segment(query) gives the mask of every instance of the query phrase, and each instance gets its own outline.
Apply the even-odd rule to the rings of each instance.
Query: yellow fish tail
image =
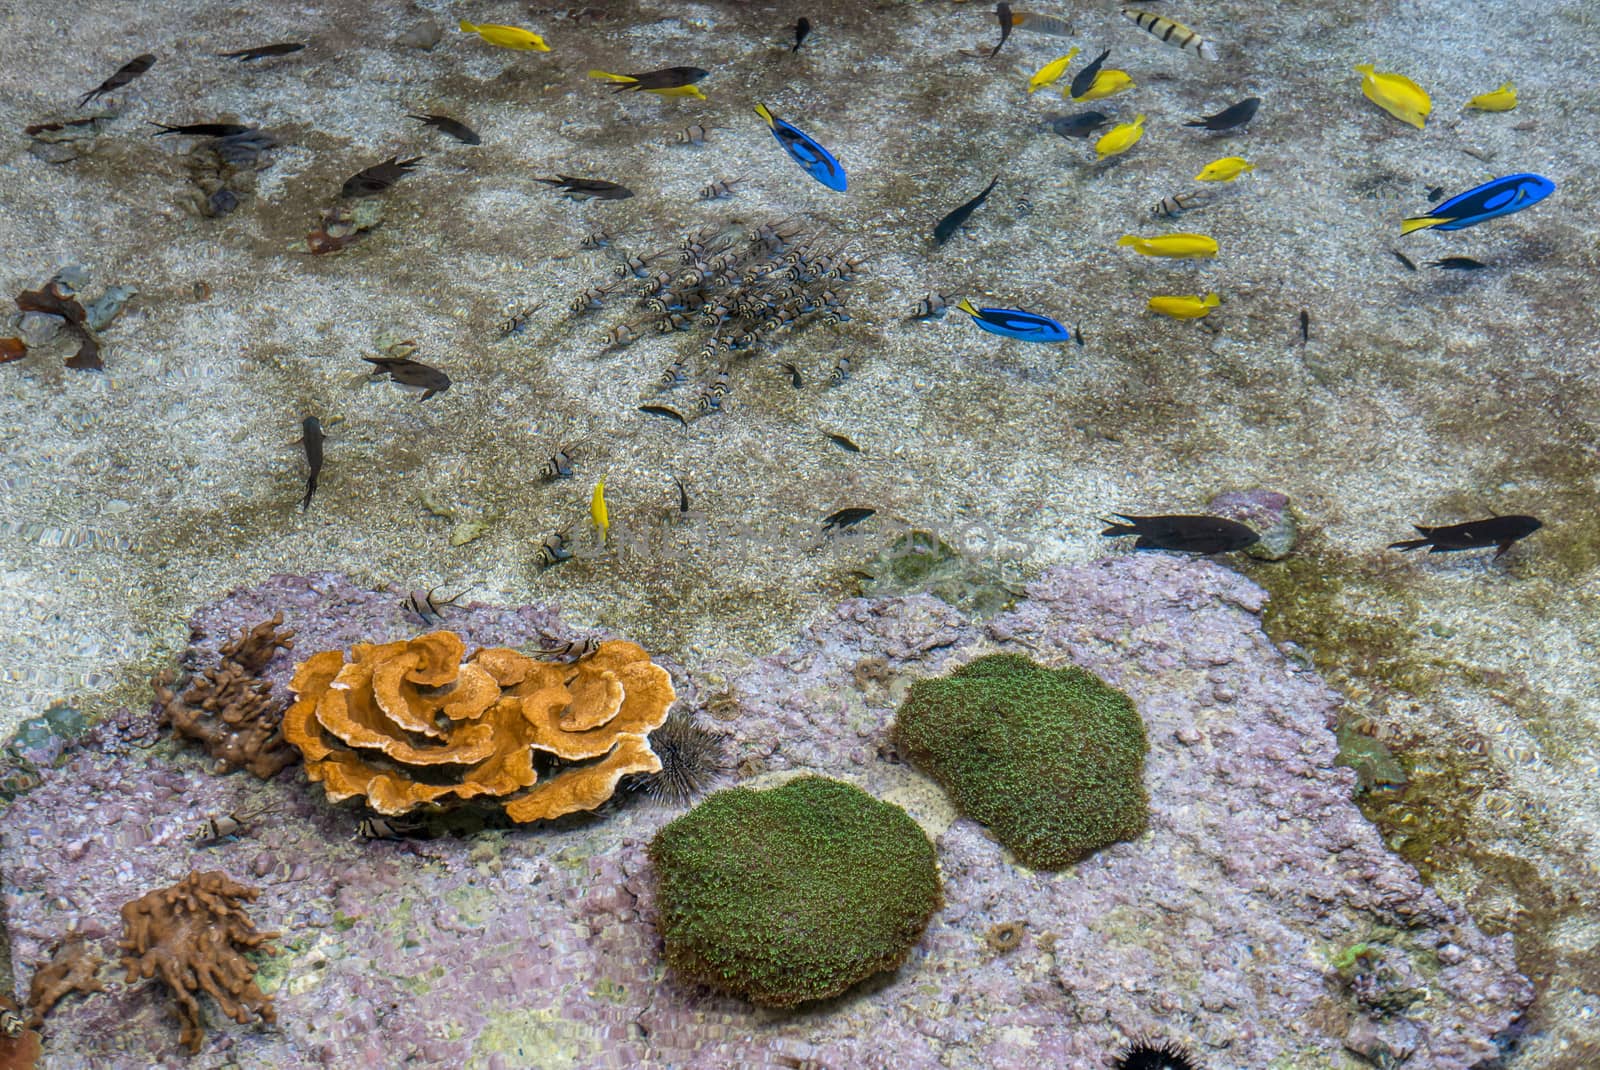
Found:
[[[978,310],[972,305],[968,299],[963,298],[956,304],[958,309],[976,318],[980,315]]]
[[[461,32],[470,33],[474,33],[478,32],[478,27],[465,19],[459,21],[459,28]]]
[[[770,126],[775,126],[775,121],[774,117],[768,108],[764,104],[758,103],[753,106],[758,115]]]
[[[1120,246],[1136,246],[1142,239],[1134,235],[1124,235],[1116,242]]]
[[[613,82],[626,84],[635,82],[638,80],[631,76],[616,74],[594,69],[588,70],[588,77],[592,79],[604,79]]]
[[[1403,236],[1412,232],[1450,222],[1450,218],[1426,217],[1407,218],[1402,221],[1401,235]]]

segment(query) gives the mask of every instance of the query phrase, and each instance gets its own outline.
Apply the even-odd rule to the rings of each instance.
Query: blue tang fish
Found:
[[[790,157],[816,180],[831,189],[842,192],[847,189],[847,177],[841,165],[827,150],[806,134],[790,124],[776,117],[763,104],[757,104],[754,109],[768,125],[774,137]]]
[[[1049,343],[1065,342],[1071,340],[1070,332],[1059,323],[1047,317],[1021,310],[997,308],[975,308],[964,298],[956,307],[970,315],[977,326],[990,333],[1032,342]]]
[[[1423,216],[1408,218],[1402,222],[1402,235],[1427,227],[1447,232],[1464,229],[1493,218],[1520,211],[1537,203],[1552,193],[1556,187],[1552,181],[1536,174],[1521,173],[1498,178],[1452,198],[1436,206]]]

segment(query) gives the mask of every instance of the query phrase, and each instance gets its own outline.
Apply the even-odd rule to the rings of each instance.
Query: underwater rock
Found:
[[[682,976],[775,1008],[838,995],[872,974],[896,968],[908,955],[942,901],[933,844],[904,810],[841,781],[808,775],[762,792],[739,787],[719,792],[658,832],[649,847],[657,883],[658,924],[669,965]]]
[[[1272,561],[1282,560],[1290,554],[1298,538],[1299,526],[1297,515],[1288,496],[1277,492],[1258,488],[1246,491],[1228,492],[1217,495],[1207,504],[1207,513],[1246,524],[1258,533],[1260,540],[1244,551],[1255,558]]]
[[[443,29],[437,21],[431,18],[422,18],[406,29],[396,40],[397,45],[430,52],[442,39]]]
[[[939,782],[966,815],[989,826],[1022,863],[1035,868],[1060,869],[1109,844],[1138,837],[1146,827],[1148,800],[1143,783],[1143,761],[1148,748],[1143,723],[1128,697],[1079,667],[1047,669],[1018,654],[998,654],[979,658],[940,678],[917,680],[896,716],[891,735],[900,753]]]
[[[102,960],[87,953],[85,939],[80,935],[69,935],[61,941],[52,953],[50,960],[36,970],[30,979],[27,1007],[32,1016],[30,1026],[37,1028],[58,1002],[68,994],[75,992],[87,994],[105,991],[105,986],[96,976]]]
[[[859,569],[861,594],[865,596],[902,595],[916,593],[929,593],[963,610],[980,616],[993,614],[1011,606],[1020,591],[1004,582],[998,572],[965,555],[930,531],[915,529],[903,533]]]

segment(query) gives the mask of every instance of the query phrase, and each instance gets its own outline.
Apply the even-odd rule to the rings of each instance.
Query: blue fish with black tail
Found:
[[[999,335],[1032,342],[1057,343],[1069,341],[1072,335],[1063,325],[1047,317],[1017,309],[989,308],[975,308],[964,298],[955,306],[971,316],[975,324],[983,330]]]
[[[1437,205],[1425,215],[1405,219],[1402,223],[1402,235],[1426,228],[1444,231],[1455,231],[1476,225],[1490,219],[1520,211],[1537,203],[1554,192],[1556,186],[1551,180],[1532,173],[1519,173],[1495,179]]]
[[[764,104],[757,104],[754,109],[768,125],[774,137],[789,156],[817,181],[831,189],[842,192],[847,189],[847,177],[841,165],[828,151],[806,134],[790,124],[774,116]]]

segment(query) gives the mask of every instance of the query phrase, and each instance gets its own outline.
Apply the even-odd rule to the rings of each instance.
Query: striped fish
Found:
[[[1210,194],[1200,191],[1190,191],[1171,195],[1162,199],[1152,210],[1152,215],[1158,217],[1175,218],[1185,212],[1202,208],[1210,201]]]
[[[1184,50],[1194,52],[1204,59],[1214,61],[1220,58],[1215,45],[1201,37],[1185,25],[1165,16],[1123,7],[1121,13],[1145,31]]]

